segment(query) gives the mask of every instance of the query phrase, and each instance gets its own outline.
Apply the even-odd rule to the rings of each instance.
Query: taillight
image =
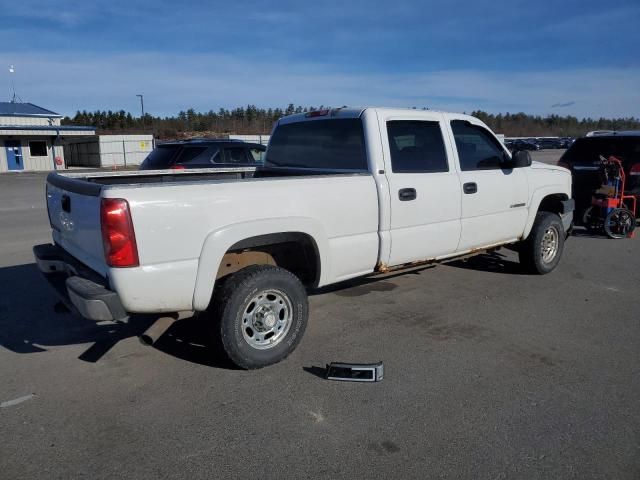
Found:
[[[637,163],[633,165],[630,170],[630,175],[633,176],[640,176],[640,163]]]
[[[169,168],[172,170],[184,170],[185,168],[185,166],[183,165],[173,165]]]
[[[135,267],[139,265],[139,261],[134,230],[128,203],[125,199],[105,198],[101,201],[101,209],[100,213],[101,221],[101,227],[105,257],[107,264],[112,267]]]

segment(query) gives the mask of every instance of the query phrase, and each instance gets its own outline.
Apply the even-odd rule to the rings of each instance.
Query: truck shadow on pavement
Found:
[[[425,265],[413,267],[401,271],[362,277],[347,280],[334,284],[310,290],[308,295],[321,295],[329,293],[333,293],[342,297],[359,297],[374,292],[385,292],[394,290],[397,286],[389,281],[397,277],[411,275],[419,275],[424,271],[437,267],[433,264]]]
[[[506,254],[497,251],[480,254],[464,259],[446,262],[445,265],[452,267],[478,271],[490,272],[514,275],[527,275],[518,261],[511,260]]]
[[[233,370],[240,370],[237,366],[231,362],[224,352],[221,344],[215,341],[211,318],[206,313],[199,317],[183,319],[175,322],[156,342],[153,347],[164,353],[186,361],[212,367]]]
[[[16,266],[0,268],[0,284],[4,287],[0,294],[0,346],[18,354],[33,354],[65,346],[91,344],[78,358],[93,363],[100,361],[120,341],[141,335],[159,317],[140,315],[132,317],[128,323],[97,323],[61,309],[55,310],[58,299],[38,270],[34,263]],[[198,317],[178,320],[150,347],[140,345],[140,349],[153,348],[181,360],[212,367],[227,369],[237,369],[227,357],[212,332],[212,321],[206,313]],[[330,293],[345,297],[359,297],[372,292],[389,292],[397,287],[390,280],[399,275],[418,275],[435,265],[426,265],[411,270],[355,279],[312,291],[311,295]],[[511,274],[521,274],[520,265],[497,251],[467,259],[449,262],[445,265],[466,269]]]
[[[18,354],[33,354],[64,346],[91,344],[78,358],[84,361],[95,363],[101,359],[121,340],[139,336],[156,320],[156,316],[135,316],[127,323],[116,323],[99,324],[68,312],[64,309],[53,309],[59,301],[34,264],[16,266],[0,268],[0,284],[4,287],[0,295],[0,346]],[[152,347],[146,347],[141,344],[140,348],[154,348],[180,359],[204,365],[222,368],[235,368],[212,339],[212,335],[205,319],[194,318],[176,321]]]
[[[572,231],[571,236],[582,238],[603,239],[609,239],[604,230],[592,229],[587,229],[586,227],[580,228],[577,227]]]

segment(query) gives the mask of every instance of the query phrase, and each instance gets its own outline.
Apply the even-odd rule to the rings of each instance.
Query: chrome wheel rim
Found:
[[[553,261],[558,251],[559,241],[559,231],[555,226],[551,226],[546,229],[542,239],[541,258],[544,263],[549,263]]]
[[[275,347],[285,338],[291,326],[293,314],[292,304],[288,296],[282,291],[270,289],[259,292],[247,303],[242,315],[242,331],[244,340],[252,347],[259,350],[264,350]]]

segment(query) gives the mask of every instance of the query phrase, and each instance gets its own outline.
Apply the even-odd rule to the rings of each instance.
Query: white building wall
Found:
[[[32,138],[11,138],[20,142],[24,167],[23,171],[44,171],[53,170],[54,160],[51,148],[51,141],[47,138],[36,137]],[[47,156],[38,156],[32,155],[29,145],[29,141],[45,141],[47,148]],[[5,137],[0,140],[0,172],[9,172],[8,168],[5,145]],[[61,150],[56,152],[63,158],[63,154]]]
[[[6,152],[3,139],[0,139],[0,173],[8,171],[8,167],[6,155]]]
[[[55,163],[55,168],[58,169],[62,169],[66,168],[66,163],[64,155],[64,149],[62,145],[55,145],[51,148],[53,148],[52,162],[56,162],[56,159],[59,159],[61,162],[61,164]]]
[[[7,129],[0,126],[0,136],[57,136],[60,130],[56,130],[56,127],[51,127],[51,129],[41,129],[35,130],[31,128],[26,128],[22,130],[10,129],[12,130]],[[73,137],[84,136],[94,136],[95,132],[91,130],[78,130],[71,133],[63,133],[62,136],[67,136],[72,135]]]
[[[40,171],[53,170],[53,160],[51,154],[51,144],[49,139],[21,139],[22,151],[25,171]],[[29,141],[42,141],[46,142],[47,148],[45,156],[36,156],[32,154],[29,145]]]
[[[9,172],[7,159],[5,142],[9,140],[19,141],[22,153],[23,169],[17,171],[46,171],[65,168],[64,151],[62,144],[67,138],[94,137],[95,130],[88,128],[68,128],[61,125],[62,118],[56,114],[32,115],[23,114],[11,115],[5,112],[0,118],[0,172]],[[46,146],[46,154],[36,156],[29,146],[32,141],[44,142]]]
[[[61,126],[61,119],[53,117],[39,117],[17,116],[0,116],[0,125],[7,126]]]

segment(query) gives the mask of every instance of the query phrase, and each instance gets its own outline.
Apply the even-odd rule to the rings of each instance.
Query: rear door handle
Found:
[[[403,188],[398,191],[399,200],[402,201],[409,201],[414,200],[417,198],[417,194],[415,189],[413,188]]]
[[[474,182],[463,183],[463,192],[466,194],[473,194],[477,192],[477,184]]]

